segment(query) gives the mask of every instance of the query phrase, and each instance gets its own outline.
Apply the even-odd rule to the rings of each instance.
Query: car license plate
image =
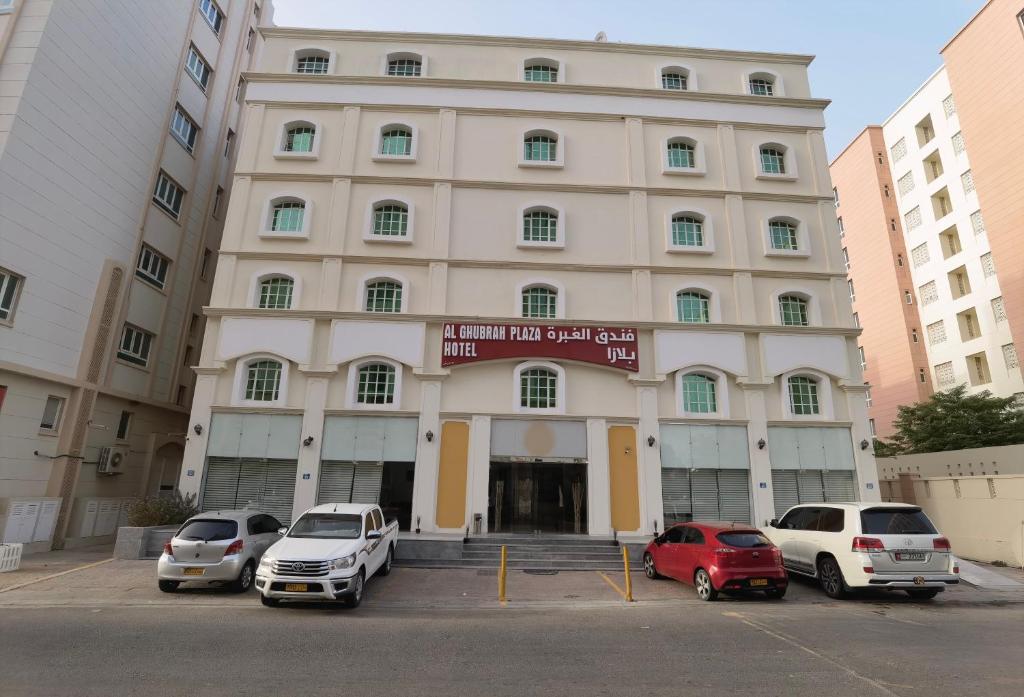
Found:
[[[287,592],[307,592],[307,584],[303,583],[286,583],[284,590]]]
[[[206,569],[199,567],[186,567],[183,573],[187,576],[202,576]]]
[[[752,587],[760,587],[768,585],[768,580],[764,578],[757,578],[749,580],[749,585]]]
[[[897,561],[926,561],[926,553],[906,552],[895,553],[895,557]]]

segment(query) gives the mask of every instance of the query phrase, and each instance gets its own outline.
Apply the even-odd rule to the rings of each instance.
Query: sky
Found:
[[[941,65],[940,49],[980,8],[986,0],[632,0],[392,0],[371,2],[366,0],[274,0],[277,26],[479,34],[589,40],[603,30],[611,41],[810,54],[817,56],[809,68],[813,96],[833,100],[825,113],[827,128],[825,133],[830,158],[834,157],[868,124],[879,124]]]

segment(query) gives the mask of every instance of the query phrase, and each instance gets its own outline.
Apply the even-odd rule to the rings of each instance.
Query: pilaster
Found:
[[[227,380],[225,371],[221,369],[196,368],[197,376],[193,397],[191,417],[186,432],[186,440],[178,487],[182,495],[192,494],[198,498],[205,467],[205,455],[207,450],[211,421],[211,406],[214,401],[218,379],[222,377]],[[200,432],[195,429],[198,425]]]
[[[411,529],[430,533],[436,529],[435,520],[440,447],[441,427],[439,414],[441,401],[442,382],[445,376],[433,374],[416,374],[421,390],[421,399],[412,504]],[[427,438],[427,432],[432,434],[431,439]]]
[[[306,385],[302,429],[300,440],[292,516],[293,521],[304,511],[316,505],[316,494],[318,485],[324,422],[324,415],[329,381],[334,371],[325,372],[300,369],[306,378]],[[304,445],[307,439],[312,439],[309,445]]]
[[[637,433],[638,484],[640,497],[640,533],[653,532],[656,521],[659,531],[663,529],[664,512],[661,479],[660,432],[658,413],[658,385],[664,382],[664,378],[652,380],[632,380],[636,386],[637,408],[639,415],[639,422]],[[651,437],[655,438],[652,446],[648,442]]]
[[[587,453],[588,457],[587,484],[588,534],[593,535],[611,535],[611,503],[607,422],[603,419],[587,419]]]
[[[343,108],[342,146],[339,161],[339,171],[347,173],[354,173],[354,167],[359,124],[361,116],[361,108],[356,106],[348,106]]]
[[[646,164],[645,149],[642,118],[627,118],[625,121],[627,145],[627,175],[629,184],[635,186],[646,186]]]
[[[330,253],[340,253],[345,251],[351,194],[351,180],[346,178],[333,179],[332,185],[331,200],[328,221],[328,237],[326,241],[326,251]]]
[[[474,415],[471,421],[470,430],[469,461],[467,471],[467,492],[466,525],[471,527],[475,514],[480,513],[483,517],[483,531],[487,532],[489,523],[487,519],[488,507],[488,494],[490,463],[490,449],[491,417],[487,416]]]
[[[869,387],[863,384],[848,384],[841,381],[839,387],[845,397],[852,425],[850,430],[857,476],[859,501],[881,501],[881,496],[879,488],[877,463],[871,445],[873,441],[868,424],[868,415],[866,403],[866,393]],[[868,447],[861,447],[866,443]]]
[[[766,394],[773,381],[761,381],[741,378],[738,382],[743,391],[748,419],[747,434],[750,470],[750,480],[753,524],[759,526],[764,525],[779,513],[775,511],[772,484],[772,473],[768,437]],[[763,448],[758,444],[764,442]]]
[[[250,177],[242,176],[235,176],[233,182],[221,238],[221,249],[234,250],[241,248],[245,230],[252,226],[258,226],[258,221],[247,220],[250,204],[252,181]]]

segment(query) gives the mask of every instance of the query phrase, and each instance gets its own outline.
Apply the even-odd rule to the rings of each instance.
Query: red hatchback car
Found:
[[[695,586],[699,599],[707,601],[715,600],[720,592],[732,593],[759,591],[771,598],[783,598],[788,585],[788,578],[782,564],[782,553],[759,531],[749,526],[724,522],[691,522],[674,525],[647,545],[643,558],[645,574],[649,578],[669,577]]]

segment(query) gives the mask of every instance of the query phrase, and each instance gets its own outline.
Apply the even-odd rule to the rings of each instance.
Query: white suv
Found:
[[[948,540],[940,535],[920,508],[907,503],[868,503],[838,503],[802,504],[789,509],[781,520],[773,520],[764,533],[782,551],[784,567],[789,571],[819,579],[826,594],[839,599],[852,589],[872,588],[905,590],[913,599],[929,600],[949,586],[959,583],[959,570]]]

